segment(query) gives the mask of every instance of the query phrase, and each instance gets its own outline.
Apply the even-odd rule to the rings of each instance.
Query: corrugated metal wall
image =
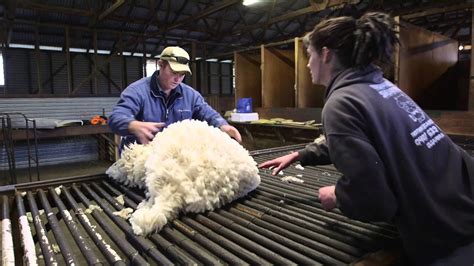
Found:
[[[209,64],[210,84],[209,83],[210,90],[210,94],[217,95],[219,95],[221,87],[220,80],[220,75],[219,71],[220,71],[219,67],[219,63],[215,63],[211,62],[207,64]]]
[[[119,97],[88,97],[85,98],[0,98],[0,113],[4,113],[19,112],[24,114],[29,118],[47,118],[63,120],[66,119],[78,119],[82,120],[89,119],[93,116],[102,114],[102,108],[108,116]],[[98,159],[97,140],[93,137],[73,137],[50,140],[40,140],[39,145],[39,157],[40,165],[45,165],[94,160]],[[15,152],[17,168],[27,167],[27,148],[26,141],[15,142]],[[7,159],[3,145],[1,142],[0,163],[0,169],[4,170],[8,168]],[[20,116],[12,116],[14,126],[23,127],[25,123]]]
[[[48,118],[61,120],[70,119],[75,119],[86,120],[95,115],[101,115],[104,108],[106,115],[109,115],[113,107],[118,101],[119,97],[85,97],[81,98],[0,98],[0,113],[8,113],[17,112],[25,114],[29,118]],[[14,125],[17,126],[22,127],[23,120],[18,119],[21,117],[14,117]]]
[[[96,139],[89,137],[75,137],[73,138],[62,138],[51,140],[40,140],[38,144],[38,158],[40,166],[61,164],[66,163],[80,162],[96,160],[98,159],[98,147]],[[16,168],[19,169],[28,167],[28,152],[26,144],[20,143],[15,145],[15,160]],[[1,146],[0,159],[0,170],[8,170],[8,161],[4,147],[5,146]],[[34,162],[32,160],[32,166],[35,166]]]
[[[122,61],[123,63],[123,58],[121,57],[115,56],[111,59],[110,64],[110,77],[120,88],[118,89],[125,88],[126,83],[125,82],[125,81],[122,76],[122,70],[123,66]],[[111,87],[112,92],[118,92],[116,86],[115,88],[112,84]]]
[[[95,78],[84,81],[94,69],[94,54],[86,53],[70,53],[72,65],[72,82],[75,98],[0,98],[0,113],[20,112],[32,119],[45,118],[61,120],[71,119],[88,120],[93,116],[102,114],[102,109],[108,115],[118,100],[118,96],[126,86],[142,77],[143,73],[142,58],[138,57],[123,57],[115,56],[109,59],[109,55],[97,55],[99,66],[103,66],[97,77],[97,88],[95,88]],[[41,95],[45,96],[52,95],[64,96],[69,94],[67,70],[65,52],[39,51],[39,59],[35,50],[11,48],[3,50],[6,86],[3,91],[4,96],[15,95],[36,94],[39,88],[38,83],[38,76],[41,81]],[[92,137],[46,140],[41,140],[39,146],[40,165],[93,160],[98,158],[96,140]],[[224,78],[223,88],[219,88],[219,74],[228,75],[229,69],[225,69],[219,73],[219,63],[210,63],[211,87],[210,91],[205,93],[215,94],[208,98],[210,105],[220,112],[233,107],[233,99],[229,97],[222,99],[217,95],[221,91],[226,94],[231,91]],[[17,167],[27,167],[26,143],[18,142],[15,146]],[[0,169],[7,167],[6,154],[0,144]],[[25,122],[19,116],[13,116],[14,127],[25,128]],[[97,97],[103,95],[113,95],[117,97]],[[201,77],[201,81],[207,80],[208,76]],[[94,96],[96,97],[80,97],[80,96]]]
[[[31,77],[28,71],[30,69],[29,64],[30,66],[29,52],[24,50],[11,49],[3,51],[4,64],[4,68],[6,87],[14,89],[14,92],[10,92],[5,89],[5,93],[10,94],[28,94],[30,90],[31,82]]]
[[[142,60],[142,58],[136,57],[128,57],[126,61],[126,83],[129,84],[137,80],[138,80],[137,76],[142,77],[143,73]]]
[[[110,65],[106,63],[106,58],[104,57],[98,57],[98,66],[100,66],[107,65],[103,67],[101,72],[99,73],[97,81],[98,85],[97,92],[100,94],[110,94],[111,90],[111,85],[107,77],[110,76]]]
[[[232,80],[232,74],[233,76],[232,69],[233,65],[228,63],[224,64],[221,64],[221,74],[220,72],[221,78],[222,90],[222,94],[227,95],[231,95],[233,94],[233,90],[232,85],[233,85]]]
[[[84,83],[84,80],[89,74],[91,70],[91,67],[87,58],[88,54],[77,54],[72,62],[73,76],[74,76],[73,81],[73,87],[75,91],[76,89],[75,95],[85,95],[92,94],[92,84],[90,80]]]
[[[63,53],[51,53],[51,54],[53,73],[57,72],[57,73],[53,78],[53,83],[54,93],[57,94],[68,94],[69,90],[68,85],[68,80],[66,63],[66,59]]]
[[[3,51],[6,86],[2,92],[6,95],[13,95],[36,94],[38,90],[38,80],[36,51],[28,49],[6,49]],[[142,58],[138,57],[121,57],[115,56],[108,60],[109,55],[97,55],[98,61],[98,66],[102,66],[97,77],[97,95],[117,95],[129,84],[143,77]],[[65,52],[40,51],[39,56],[39,66],[41,85],[41,95],[47,95],[51,94],[62,95],[69,93]],[[70,53],[72,65],[72,81],[74,92],[73,96],[95,95],[95,81],[94,77],[85,80],[91,73],[94,69],[93,61],[94,59],[94,54],[86,53]],[[122,68],[126,72],[122,78]],[[119,87],[114,86],[110,80],[111,80]]]

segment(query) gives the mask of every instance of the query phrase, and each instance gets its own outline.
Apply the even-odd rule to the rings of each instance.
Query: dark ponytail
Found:
[[[364,15],[356,21],[355,42],[352,54],[352,66],[365,66],[376,60],[383,62],[390,62],[394,47],[399,41],[395,31],[395,21],[391,16],[385,13],[377,12],[371,12]]]
[[[394,29],[395,25],[395,21],[387,14],[379,12],[367,13],[357,20],[351,17],[338,17],[325,20],[317,24],[311,33],[306,35],[303,40],[306,45],[312,45],[319,53],[324,46],[334,51],[341,64],[347,67],[364,67],[376,60],[384,62],[390,62],[394,47],[398,42],[398,38]]]

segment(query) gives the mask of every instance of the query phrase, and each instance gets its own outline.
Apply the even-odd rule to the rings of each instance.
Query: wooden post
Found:
[[[110,64],[108,64],[107,67],[107,78],[110,79],[111,79],[111,75]],[[108,86],[108,94],[111,94],[112,93],[111,86],[111,80],[110,80],[107,82]]]
[[[203,81],[201,85],[202,86],[201,93],[203,95],[207,95],[210,93],[209,80],[209,75],[208,62],[206,61],[207,57],[207,48],[208,47],[204,46],[204,51],[203,64],[201,68],[203,72]]]
[[[114,151],[115,151],[114,156],[115,161],[118,161],[116,160],[120,159],[120,156],[119,149],[121,141],[121,137],[119,135],[115,134],[114,135],[114,142],[115,140]]]
[[[474,111],[474,51],[473,47],[474,43],[474,8],[471,8],[471,15],[472,13],[471,20],[471,55],[470,76],[470,85],[469,90],[468,109],[470,111]]]
[[[98,68],[98,56],[97,52],[98,48],[97,33],[97,32],[95,29],[93,32],[93,37],[94,55],[94,77],[93,92],[94,94],[98,94],[98,78],[99,74],[97,70]]]
[[[70,52],[70,48],[69,31],[69,27],[65,27],[65,47],[64,47],[66,58],[66,63],[68,83],[68,95],[71,95],[73,90],[72,73],[72,68]]]
[[[54,82],[53,67],[52,60],[53,60],[51,51],[48,54],[47,52],[48,57],[50,80],[50,93],[53,94],[54,94]]]
[[[142,44],[143,58],[143,77],[146,77],[147,76],[147,72],[146,68],[147,66],[146,49],[146,42],[144,37]]]
[[[217,68],[218,66],[219,84],[218,82],[219,90],[219,99],[223,94],[222,79],[223,79],[222,72],[222,63],[218,61],[217,64],[218,64]]]
[[[119,61],[120,59],[120,64],[121,82],[121,88],[122,92],[124,90],[126,86],[125,69],[125,59],[123,55],[123,44],[122,35],[120,32],[119,37],[118,43],[119,47],[120,55]]]
[[[197,54],[197,47],[196,42],[193,41],[191,44],[191,58],[192,62],[191,66],[192,76],[192,80],[191,84],[194,89],[197,89],[197,79],[198,75],[197,70],[197,64],[196,60]]]
[[[35,45],[35,55],[36,63],[37,79],[38,91],[38,95],[41,95],[42,93],[41,74],[40,69],[41,71],[40,61],[41,57],[40,59],[39,39],[39,31],[38,27],[36,27],[35,34],[35,40],[36,38]]]

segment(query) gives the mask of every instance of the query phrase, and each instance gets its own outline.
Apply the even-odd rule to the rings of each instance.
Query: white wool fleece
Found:
[[[244,148],[220,129],[210,126],[205,122],[193,120],[185,120],[171,125],[156,135],[153,141],[144,147],[150,151],[144,153],[148,156],[144,165],[145,173],[144,181],[148,191],[149,199],[139,204],[136,211],[132,215],[130,222],[135,233],[141,235],[160,230],[166,223],[180,212],[201,212],[212,210],[243,196],[257,187],[260,182],[256,163]],[[137,170],[133,175],[127,174],[127,177],[136,178]],[[142,162],[141,159],[135,162],[134,167],[127,169],[135,169],[135,165]]]
[[[143,188],[145,185],[144,177],[145,179],[145,171],[144,164],[149,155],[152,150],[150,149],[149,145],[141,145],[136,143],[132,143],[129,147],[124,147],[120,159],[107,169],[106,174],[113,179],[126,185],[132,187],[136,187]]]

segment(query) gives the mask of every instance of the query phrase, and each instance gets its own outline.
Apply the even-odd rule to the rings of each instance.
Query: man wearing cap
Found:
[[[187,119],[195,119],[205,121],[209,124],[220,129],[241,143],[241,136],[236,128],[228,124],[224,118],[204,101],[203,97],[195,90],[182,82],[186,74],[192,75],[189,65],[189,54],[182,48],[175,46],[165,48],[162,52],[158,63],[160,70],[155,72],[151,77],[145,77],[129,85],[122,93],[119,101],[113,110],[108,123],[113,132],[122,136],[121,150],[123,146],[136,141],[141,144],[145,144],[151,141],[156,133],[166,126],[175,122]]]

